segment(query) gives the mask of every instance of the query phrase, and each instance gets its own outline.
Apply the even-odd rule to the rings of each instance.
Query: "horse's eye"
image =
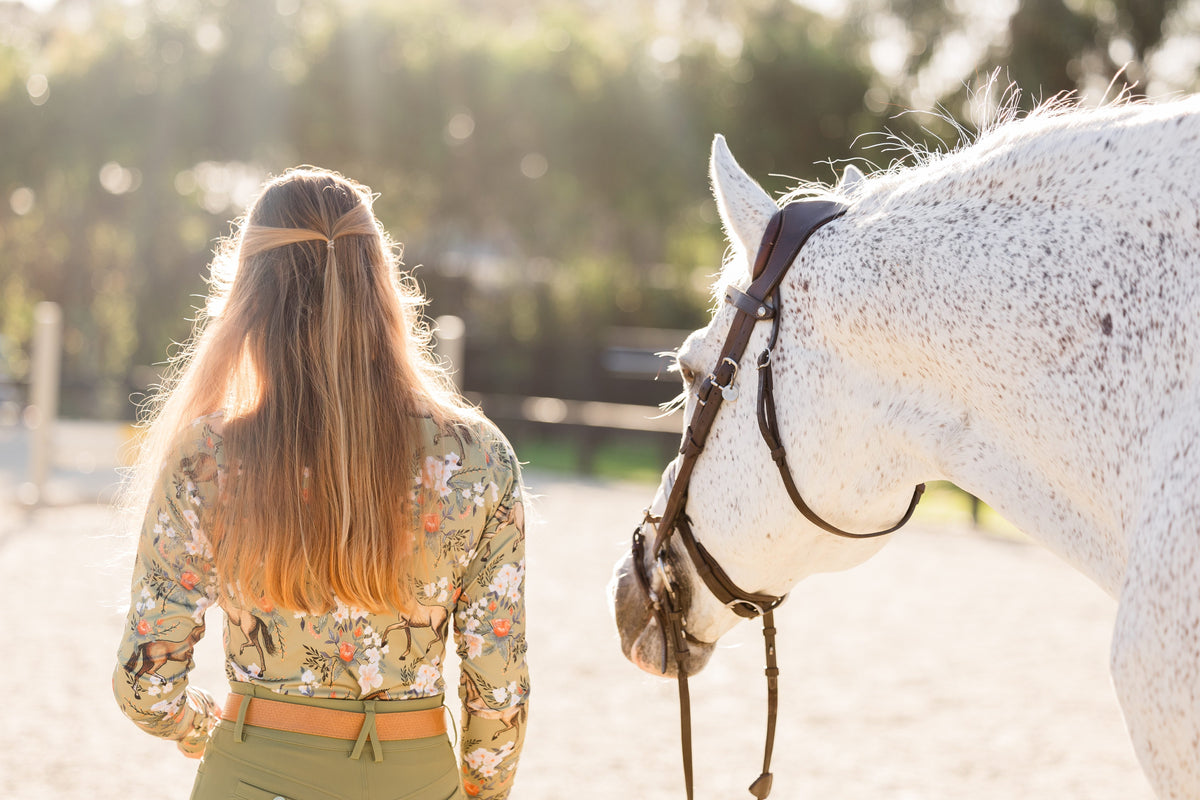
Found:
[[[679,370],[685,385],[689,386],[693,384],[697,373],[685,364],[679,363]]]

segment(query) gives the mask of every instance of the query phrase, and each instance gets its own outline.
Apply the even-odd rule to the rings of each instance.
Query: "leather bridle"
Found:
[[[810,199],[791,202],[778,211],[769,222],[754,264],[751,283],[745,292],[730,286],[724,300],[735,307],[735,315],[715,367],[698,387],[696,406],[682,440],[675,478],[661,516],[655,517],[648,511],[633,535],[632,558],[637,582],[647,597],[663,636],[663,674],[667,671],[667,650],[674,648],[679,689],[684,776],[688,800],[693,798],[690,701],[683,659],[688,652],[688,636],[680,595],[669,561],[671,538],[677,535],[701,580],[719,601],[744,618],[762,617],[768,689],[768,718],[762,773],[748,789],[759,800],[768,797],[772,782],[770,767],[778,706],[778,673],[773,612],[787,597],[748,592],[738,587],[695,537],[685,510],[690,477],[723,401],[737,399],[736,375],[757,322],[772,320],[769,342],[756,361],[759,382],[757,409],[759,428],[792,501],[806,519],[829,533],[848,538],[871,538],[885,535],[902,527],[912,516],[925,487],[918,485],[902,518],[890,528],[870,533],[852,533],[840,529],[819,517],[802,498],[791,475],[779,432],[773,388],[772,355],[779,333],[780,283],[812,232],[846,213],[846,206],[832,201]],[[647,538],[641,532],[647,523],[657,532],[650,556],[662,584],[662,593],[655,591],[646,553]]]

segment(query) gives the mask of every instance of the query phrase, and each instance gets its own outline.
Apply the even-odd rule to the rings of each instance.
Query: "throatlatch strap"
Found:
[[[758,358],[759,387],[757,399],[757,412],[760,434],[767,445],[789,496],[794,505],[808,521],[825,531],[844,538],[863,539],[879,537],[896,531],[907,523],[915,511],[925,489],[924,483],[916,486],[908,507],[897,523],[885,529],[868,533],[855,533],[842,530],[823,519],[809,507],[796,486],[787,461],[785,448],[780,437],[773,387],[772,352],[768,349]],[[776,316],[772,323],[772,342],[777,338],[780,317]],[[781,303],[778,289],[776,289],[776,304]]]

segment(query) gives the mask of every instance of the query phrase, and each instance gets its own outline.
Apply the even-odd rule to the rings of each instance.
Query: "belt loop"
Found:
[[[252,699],[251,697],[242,695],[239,706],[234,733],[236,742],[244,742],[245,738],[244,726],[245,722],[245,718]]]
[[[371,740],[374,761],[379,762],[383,761],[383,754],[376,727],[375,700],[364,701],[364,721],[350,758],[355,760],[359,759],[364,745],[366,741]]]

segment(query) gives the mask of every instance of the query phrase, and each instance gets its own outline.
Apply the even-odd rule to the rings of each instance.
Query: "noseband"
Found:
[[[769,342],[755,362],[759,378],[757,409],[759,428],[793,503],[805,518],[827,532],[846,538],[862,539],[883,536],[900,528],[911,518],[925,487],[918,485],[902,518],[890,528],[870,533],[852,533],[839,529],[818,516],[802,498],[791,475],[779,432],[773,388],[772,355],[780,331],[780,283],[813,231],[846,213],[846,206],[832,201],[802,200],[787,204],[770,219],[756,258],[750,286],[744,292],[730,286],[724,300],[737,309],[716,366],[698,387],[696,407],[682,440],[677,472],[662,515],[656,518],[648,513],[633,535],[632,558],[637,581],[648,598],[663,636],[663,673],[667,670],[668,641],[674,650],[679,688],[684,775],[688,800],[693,798],[690,701],[683,659],[688,652],[688,635],[679,591],[669,561],[671,539],[676,533],[698,574],[717,599],[743,618],[762,617],[768,689],[768,720],[762,773],[748,789],[759,800],[768,797],[772,782],[770,767],[778,705],[778,679],[773,612],[786,597],[754,593],[739,589],[694,536],[685,509],[690,477],[723,401],[736,401],[738,368],[757,322],[772,320]],[[646,558],[647,539],[641,532],[647,522],[657,530],[651,556],[663,590],[656,593]]]

